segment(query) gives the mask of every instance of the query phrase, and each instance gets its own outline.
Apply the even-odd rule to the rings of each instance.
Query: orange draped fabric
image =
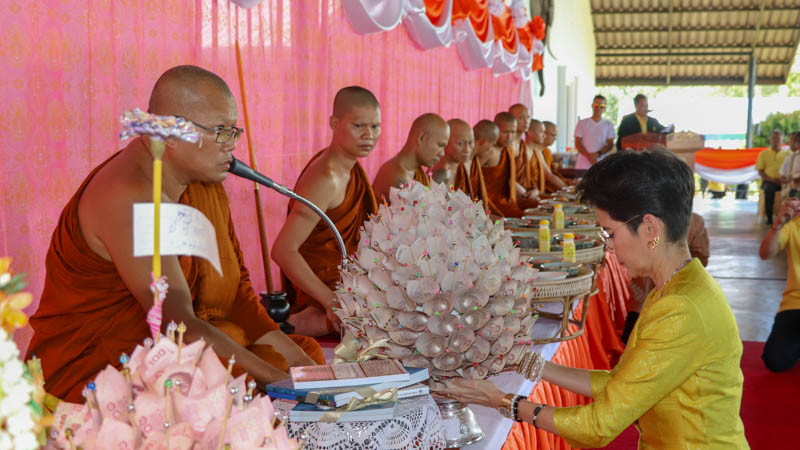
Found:
[[[511,53],[516,53],[516,36],[517,36],[510,8],[506,5],[504,12],[498,16],[492,16],[492,22],[495,41],[499,40],[507,51]]]
[[[508,217],[519,217],[524,214],[517,204],[516,193],[516,172],[515,159],[512,154],[510,148],[505,148],[502,152],[501,161],[495,167],[482,167],[482,171],[488,195],[493,205],[498,208],[501,215]]]
[[[426,14],[428,18],[433,25],[437,26],[441,25],[439,22],[444,11],[444,7],[447,1],[444,0],[423,0],[426,8]]]
[[[463,191],[465,193],[471,198],[475,201],[477,198],[477,194],[474,189],[470,177],[465,165],[463,163],[459,163],[457,167],[453,185],[454,189]]]
[[[607,298],[614,292],[606,286],[606,290],[600,289],[597,295],[591,297],[584,334],[577,338],[562,343],[551,361],[555,363],[571,367],[598,370],[607,370],[613,367],[624,348],[614,329],[614,322],[609,312],[608,303],[616,300]],[[571,448],[561,437],[535,428],[529,423],[514,423],[503,448],[505,450],[540,449],[550,450]],[[581,405],[590,403],[591,399],[543,381],[535,387],[528,398],[532,401],[558,407]],[[600,278],[615,279],[605,284],[616,286],[625,282],[620,276],[628,276],[621,271],[616,259],[613,255],[611,259],[606,258],[606,266],[598,271],[598,285],[601,285]],[[620,291],[612,295],[621,295]]]
[[[63,210],[52,238],[46,261],[47,274],[39,308],[30,321],[35,332],[29,349],[41,359],[48,393],[68,401],[81,401],[82,388],[107,364],[118,366],[120,353],[130,352],[150,334],[144,311],[125,284],[113,263],[102,258],[93,251],[83,238],[78,219],[78,206],[82,194],[91,179],[115,155],[92,171]],[[217,235],[224,278],[220,278],[208,262],[200,258],[186,256],[178,258],[191,292],[197,316],[217,326],[245,347],[265,334],[278,328],[265,311],[252,287],[230,216],[227,196],[221,184],[210,185],[194,184],[189,186],[179,201],[202,211],[214,225]],[[257,346],[259,355],[277,367],[286,367],[286,360],[269,346]],[[298,336],[296,341],[313,357],[324,361],[319,345],[312,339]]]
[[[752,148],[750,149],[731,150],[709,149],[703,149],[695,153],[695,163],[713,168],[726,170],[737,169],[754,165],[760,152],[767,148]]]
[[[534,189],[538,189],[539,183],[539,168],[537,162],[529,157],[527,145],[523,142],[520,142],[519,154],[515,160],[517,182],[527,190]]]
[[[484,208],[487,213],[501,215],[498,208],[492,203],[487,191],[481,163],[477,157],[473,157],[470,173],[470,181],[474,189],[476,201],[480,199],[483,203]]]
[[[461,20],[469,20],[476,35],[481,41],[486,42],[488,39],[488,32],[491,15],[488,8],[488,0],[453,0],[452,21]],[[427,0],[426,2],[426,10],[427,8]]]
[[[361,227],[371,214],[377,213],[378,206],[372,187],[366,174],[358,161],[351,170],[344,201],[339,205],[326,211],[340,233],[349,254],[356,252]],[[333,234],[326,224],[320,220],[304,243],[300,246],[299,251],[312,270],[324,284],[333,290],[340,277],[338,268],[343,257]],[[292,291],[297,293],[293,310],[298,311],[307,306],[323,308],[314,298],[300,290],[295,289],[291,282],[283,275],[284,290],[291,295]],[[300,178],[311,163],[326,150],[322,150],[312,158],[301,173]],[[292,200],[288,207],[289,213],[296,202]]]
[[[416,181],[421,183],[425,186],[430,187],[431,185],[431,181],[429,176],[426,170],[422,167],[418,167],[415,171],[414,178]]]

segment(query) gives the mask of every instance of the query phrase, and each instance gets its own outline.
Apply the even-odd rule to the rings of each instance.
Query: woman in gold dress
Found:
[[[578,187],[583,202],[596,206],[602,239],[633,277],[650,277],[656,286],[646,299],[639,318],[619,363],[610,371],[576,369],[546,362],[537,354],[528,359],[525,372],[532,380],[542,379],[593,399],[589,405],[559,408],[534,403],[513,394],[504,394],[489,380],[460,380],[447,382],[447,392],[461,401],[496,408],[506,416],[559,435],[574,447],[603,447],[633,423],[640,432],[639,448],[748,448],[740,415],[743,377],[740,368],[742,346],[734,316],[721,289],[697,259],[691,259],[686,240],[695,188],[693,174],[685,163],[668,152],[622,152],[610,156],[591,167]]]

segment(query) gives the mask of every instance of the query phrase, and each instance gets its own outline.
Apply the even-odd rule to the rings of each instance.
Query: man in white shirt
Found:
[[[780,173],[782,184],[782,194],[783,198],[790,196],[795,196],[800,188],[800,132],[795,131],[787,135],[787,143],[791,152],[785,159],[780,169]]]
[[[606,100],[604,96],[598,94],[594,97],[592,105],[593,115],[588,118],[579,121],[575,130],[575,143],[579,154],[575,169],[587,169],[611,150],[614,146],[615,132],[613,123],[607,119],[603,119],[602,115],[606,107]]]

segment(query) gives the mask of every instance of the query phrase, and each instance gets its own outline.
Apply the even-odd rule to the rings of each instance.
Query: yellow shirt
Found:
[[[642,117],[637,114],[634,114],[638,121],[640,125],[641,129],[641,133],[646,134],[647,132],[647,116]]]
[[[662,289],[654,289],[647,297],[626,349],[617,365],[610,371],[590,371],[591,387],[594,401],[589,405],[555,409],[554,422],[558,433],[573,447],[603,447],[634,422],[640,432],[639,449],[689,448],[718,449],[744,449],[748,447],[739,413],[741,404],[743,377],[740,367],[742,346],[734,316],[720,287],[705,270],[699,260],[695,259],[669,281],[661,299],[657,298]]]
[[[781,304],[779,308],[779,312],[785,310],[800,309],[800,218],[795,218],[783,226],[778,236],[780,247],[786,250],[786,254],[788,270],[786,287]]]
[[[772,178],[780,178],[780,169],[785,159],[791,152],[788,150],[775,151],[771,149],[766,149],[759,153],[756,164],[756,170],[763,170],[766,174],[768,176]]]

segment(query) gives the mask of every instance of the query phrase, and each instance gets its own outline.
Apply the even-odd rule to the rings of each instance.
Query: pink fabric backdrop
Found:
[[[238,36],[243,52],[251,125],[259,170],[291,187],[308,159],[329,142],[328,118],[333,95],[339,88],[357,83],[373,91],[382,103],[383,132],[376,150],[362,163],[372,177],[381,163],[402,146],[412,119],[429,110],[448,118],[460,117],[472,123],[506,109],[519,98],[520,84],[511,74],[495,78],[489,70],[465,72],[454,49],[442,48],[424,52],[415,47],[402,27],[377,35],[359,36],[351,30],[338,0],[271,0],[247,11],[225,1],[205,0],[49,0],[35,2],[12,0],[0,9],[0,23],[5,35],[0,41],[0,99],[0,229],[0,253],[12,256],[15,271],[28,273],[31,293],[39,297],[45,272],[44,259],[60,210],[89,171],[121,146],[118,139],[120,114],[136,105],[145,109],[152,84],[165,69],[178,64],[198,64],[223,76],[239,99],[234,43]],[[225,182],[240,239],[257,289],[265,287],[250,183],[232,179]],[[277,234],[285,216],[286,200],[275,193],[265,191],[262,195],[270,240]],[[240,140],[236,156],[248,162],[246,139]],[[26,345],[28,333],[21,333],[17,339]],[[38,297],[28,311],[38,306]]]

